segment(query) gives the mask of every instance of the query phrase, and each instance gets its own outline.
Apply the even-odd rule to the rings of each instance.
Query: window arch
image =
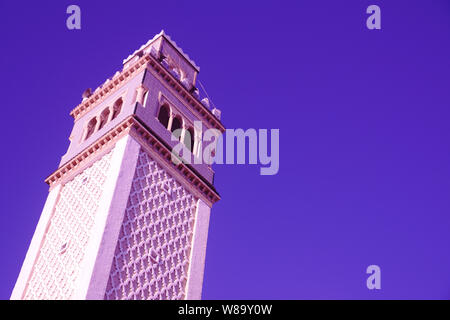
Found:
[[[122,98],[120,98],[114,103],[113,108],[113,112],[111,120],[115,119],[120,113],[122,109],[123,102]]]
[[[191,127],[190,127],[186,130],[184,138],[184,143],[187,148],[192,152],[193,152],[194,144],[194,129]]]
[[[169,118],[169,107],[165,104],[163,105],[162,105],[159,111],[158,118],[159,122],[167,129],[168,128]]]
[[[94,133],[97,122],[97,118],[95,117],[89,121],[86,129],[86,133],[85,140],[87,139]]]
[[[107,122],[109,117],[110,112],[109,108],[105,108],[100,115],[100,119],[99,128],[98,128],[99,130],[103,128]]]
[[[172,123],[171,132],[174,134],[175,131],[182,128],[182,121],[180,117],[178,116],[177,116],[173,119]],[[179,139],[180,139],[180,136],[175,136]]]

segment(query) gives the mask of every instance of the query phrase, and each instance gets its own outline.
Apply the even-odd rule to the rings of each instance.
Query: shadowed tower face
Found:
[[[199,101],[196,78],[200,68],[162,31],[126,59],[123,68],[93,92],[86,90],[82,101],[71,113],[74,119],[74,126],[70,138],[71,143],[57,170],[47,178],[50,191],[11,297],[13,299],[200,299],[202,286],[210,210],[219,197],[213,186],[214,173],[210,165],[174,163],[171,159],[171,149],[179,143],[173,136],[186,145],[190,159],[201,157],[203,148],[202,131],[213,128],[223,132],[224,128],[219,119],[220,113],[217,109],[211,111],[206,100]]]

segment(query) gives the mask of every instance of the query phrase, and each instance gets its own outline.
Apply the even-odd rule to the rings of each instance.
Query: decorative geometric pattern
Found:
[[[69,299],[74,291],[74,286],[80,272],[81,265],[94,221],[94,218],[103,189],[110,165],[112,150],[90,166],[72,180],[64,185],[61,190],[56,205],[43,241],[23,298],[28,299]]]
[[[182,186],[145,152],[141,149],[124,218],[115,252],[105,295],[105,299],[131,299],[135,300],[150,299],[183,299],[185,295],[193,233],[196,205],[197,199]]]

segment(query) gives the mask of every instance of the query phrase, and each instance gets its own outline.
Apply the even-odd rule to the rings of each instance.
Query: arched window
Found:
[[[109,108],[105,108],[100,115],[100,117],[99,130],[103,128],[105,125],[107,123],[110,112]]]
[[[89,138],[94,132],[97,122],[96,116],[89,121],[89,122],[86,129],[86,133],[85,140]]]
[[[162,105],[164,106],[161,106],[158,116],[158,119],[161,124],[166,128],[168,127],[169,119],[169,109],[167,105]]]
[[[180,133],[177,135],[174,134],[176,130],[181,129],[182,125],[182,123],[181,118],[177,116],[173,119],[171,131],[179,140],[180,138]]]
[[[187,148],[192,152],[193,152],[194,142],[194,130],[191,126],[190,128],[186,130],[184,139],[184,143]]]
[[[114,104],[113,108],[113,112],[111,120],[115,119],[120,113],[122,108],[123,102],[122,98],[119,98]]]

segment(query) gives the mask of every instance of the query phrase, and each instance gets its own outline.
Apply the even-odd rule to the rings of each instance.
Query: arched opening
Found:
[[[187,148],[192,152],[193,152],[194,144],[194,130],[191,126],[190,128],[186,130],[184,138],[184,143]]]
[[[120,113],[122,108],[123,102],[122,98],[119,98],[114,104],[113,108],[113,112],[111,120],[115,119]]]
[[[179,139],[180,139],[181,133],[181,131],[175,132],[176,130],[181,129],[182,125],[182,123],[181,118],[177,116],[173,119],[172,124],[171,132]]]
[[[167,105],[162,105],[164,106],[161,106],[158,116],[158,119],[161,124],[167,129],[169,121],[169,109]]]
[[[85,140],[89,138],[94,132],[97,122],[97,120],[94,116],[89,122],[86,129],[86,133]]]
[[[109,108],[105,108],[100,115],[100,117],[99,130],[103,128],[105,125],[107,123],[110,112]]]

